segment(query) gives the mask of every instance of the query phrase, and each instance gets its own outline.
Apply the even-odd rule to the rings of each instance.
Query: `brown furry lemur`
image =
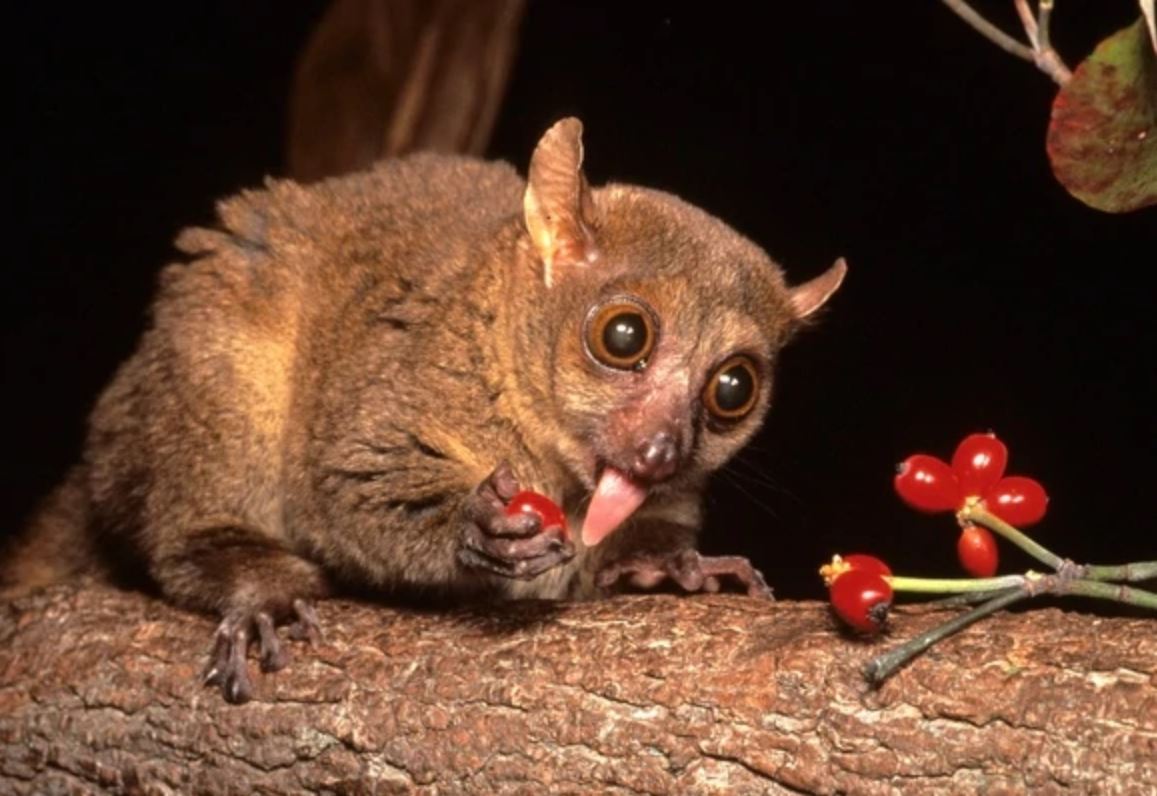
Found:
[[[252,695],[245,657],[254,643],[266,671],[286,663],[275,627],[312,638],[319,631],[311,603],[342,583],[382,591],[418,591],[456,598],[594,596],[624,582],[647,588],[668,577],[685,590],[716,589],[722,576],[736,577],[752,593],[768,593],[761,577],[744,558],[702,558],[694,548],[706,478],[752,437],[768,407],[776,352],[839,285],[846,270],[842,259],[822,275],[793,289],[767,254],[716,219],[668,194],[623,184],[590,189],[582,172],[581,123],[567,118],[550,129],[536,146],[526,183],[509,166],[453,156],[417,155],[308,187],[279,181],[221,204],[221,229],[188,229],[177,241],[190,260],[163,270],[151,327],[95,406],[82,460],[47,502],[10,555],[5,573],[10,593],[115,559],[146,576],[171,602],[222,616],[205,677],[235,702]],[[556,501],[581,531],[575,538],[529,514],[505,515],[504,506],[519,488],[535,489]]]

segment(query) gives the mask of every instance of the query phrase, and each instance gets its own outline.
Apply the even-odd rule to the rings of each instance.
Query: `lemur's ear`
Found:
[[[797,319],[805,319],[821,308],[840,286],[844,279],[848,270],[845,258],[840,258],[822,274],[810,280],[790,289],[790,301]]]
[[[593,231],[595,208],[589,187],[581,168],[583,159],[582,123],[574,117],[558,121],[543,135],[532,156],[524,200],[525,224],[535,248],[544,266],[543,277],[547,285],[551,286],[554,270],[583,265],[596,260],[598,253]]]

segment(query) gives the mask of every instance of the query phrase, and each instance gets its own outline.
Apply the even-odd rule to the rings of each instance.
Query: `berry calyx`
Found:
[[[559,506],[549,498],[537,492],[526,490],[516,494],[509,502],[505,510],[507,517],[519,513],[531,513],[536,514],[540,517],[543,529],[558,527],[562,529],[564,536],[569,536],[565,516]]]
[[[1008,458],[1008,449],[992,432],[972,434],[966,437],[959,443],[952,457],[951,466],[957,478],[962,497],[981,497],[1003,477]]]
[[[877,557],[866,554],[850,554],[846,556],[837,555],[833,556],[832,561],[820,568],[819,573],[828,587],[840,576],[852,570],[862,571],[886,577],[893,574],[887,564]]]
[[[916,454],[909,457],[898,466],[894,482],[894,486],[899,496],[911,507],[924,512],[933,513],[956,510],[961,506],[962,496],[957,477],[947,463],[935,457],[924,454]]]
[[[992,534],[985,528],[974,525],[968,525],[963,530],[957,542],[958,558],[963,568],[973,577],[982,578],[992,577],[997,570],[999,557],[996,541]]]
[[[829,590],[829,598],[834,611],[844,623],[856,630],[866,633],[877,633],[886,622],[893,598],[893,589],[881,574],[867,571],[852,569],[836,577]]]
[[[983,495],[983,506],[990,512],[1011,525],[1018,527],[1024,527],[1040,521],[1047,511],[1048,497],[1040,483],[1031,478],[1019,476],[1011,476],[1002,479]]]

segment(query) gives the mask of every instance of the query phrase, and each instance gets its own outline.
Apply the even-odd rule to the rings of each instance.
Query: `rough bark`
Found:
[[[454,793],[458,792],[755,793],[1152,793],[1157,787],[1157,637],[1153,619],[1102,618],[1052,609],[992,617],[930,651],[876,691],[865,686],[858,667],[883,645],[844,636],[821,603],[767,603],[737,596],[644,596],[577,605],[515,604],[481,613],[423,613],[341,600],[318,606],[327,638],[314,652],[295,644],[295,659],[285,671],[259,677],[257,699],[238,708],[197,682],[214,623],[145,596],[90,585],[58,588],[0,607],[0,793]],[[944,619],[944,613],[902,607],[895,617],[894,641]]]

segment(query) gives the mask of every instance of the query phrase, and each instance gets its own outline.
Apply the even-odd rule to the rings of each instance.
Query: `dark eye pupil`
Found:
[[[715,401],[718,408],[724,412],[732,412],[743,408],[751,398],[754,388],[754,383],[750,370],[740,365],[736,365],[719,374],[717,379]]]
[[[628,312],[614,316],[605,326],[602,335],[603,343],[607,351],[614,357],[626,359],[636,355],[644,349],[647,343],[647,327],[643,318],[638,313]]]

